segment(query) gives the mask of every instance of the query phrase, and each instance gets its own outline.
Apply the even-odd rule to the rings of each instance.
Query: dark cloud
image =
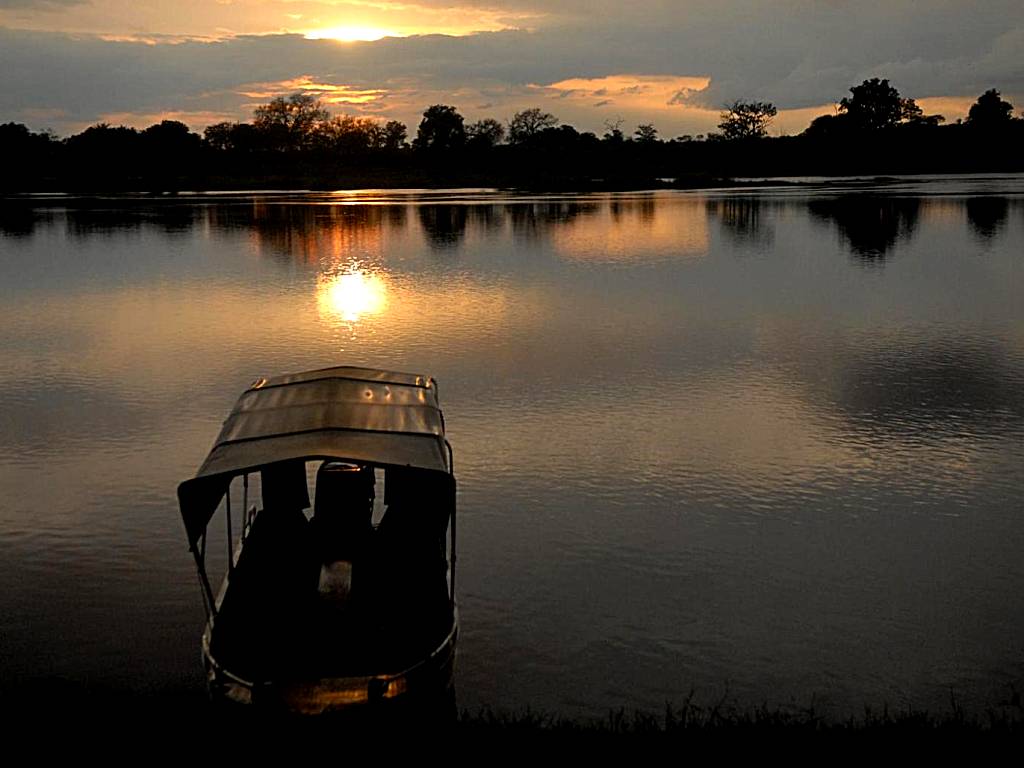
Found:
[[[937,0],[927,3],[895,0],[882,4],[780,0],[757,2],[750,0],[623,3],[569,1],[559,5],[557,14],[537,23],[534,31],[512,30],[457,37],[428,35],[347,45],[293,35],[242,36],[219,41],[131,42],[0,29],[0,120],[31,111],[62,110],[70,123],[118,112],[232,110],[244,116],[246,99],[237,94],[243,84],[281,81],[307,75],[322,82],[460,98],[466,103],[509,104],[510,94],[572,78],[598,78],[620,74],[711,77],[707,91],[680,91],[670,103],[716,108],[735,99],[770,100],[785,110],[838,101],[850,86],[870,76],[888,76],[903,94],[915,97],[973,95],[995,86],[1011,97],[1024,93],[1024,3],[1017,0],[991,0],[982,4]],[[514,13],[545,10],[539,2],[491,0],[487,6]],[[4,7],[30,0],[0,0]],[[386,111],[390,102],[386,99],[375,106]],[[428,5],[450,4],[449,0],[427,1]]]

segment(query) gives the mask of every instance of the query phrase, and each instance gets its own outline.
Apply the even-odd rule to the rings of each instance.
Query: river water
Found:
[[[857,713],[866,705],[947,709],[951,694],[976,711],[1007,701],[1024,677],[1024,180],[1014,176],[725,191],[523,196],[481,190],[197,195],[103,198],[48,196],[0,202],[0,682],[7,691],[52,684],[109,693],[201,696],[201,596],[176,506],[175,485],[195,471],[238,394],[258,376],[340,363],[429,373],[438,379],[459,480],[459,705],[602,716],[611,708],[658,710],[684,698]]]

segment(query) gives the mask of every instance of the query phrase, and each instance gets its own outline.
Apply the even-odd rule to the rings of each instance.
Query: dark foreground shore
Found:
[[[23,723],[35,727],[43,723],[72,732],[100,733],[113,724],[139,735],[149,730],[179,730],[205,739],[243,730],[267,736],[325,736],[345,734],[359,739],[387,734],[428,732],[433,736],[449,736],[457,739],[519,742],[537,739],[585,744],[678,744],[768,738],[816,740],[828,743],[860,742],[881,743],[911,739],[955,739],[1006,736],[1020,737],[1024,732],[1024,707],[1017,692],[984,713],[966,713],[952,695],[948,710],[935,712],[910,709],[866,708],[859,714],[843,718],[828,717],[810,708],[745,707],[723,701],[711,705],[669,704],[659,713],[622,709],[609,712],[604,718],[578,719],[529,710],[486,709],[475,711],[442,706],[429,709],[369,708],[341,715],[302,719],[242,707],[218,708],[211,704],[202,690],[126,693],[59,681],[47,681],[0,691],[0,717],[13,730]]]

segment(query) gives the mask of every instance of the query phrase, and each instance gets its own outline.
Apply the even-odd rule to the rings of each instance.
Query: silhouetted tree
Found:
[[[386,122],[382,129],[381,144],[381,148],[387,150],[397,150],[405,146],[407,137],[407,126],[399,121],[392,120]]]
[[[486,118],[466,126],[467,141],[469,145],[478,149],[488,149],[502,142],[505,135],[505,128],[500,122],[492,118]]]
[[[465,142],[464,118],[459,114],[455,107],[446,105],[433,105],[426,110],[419,125],[416,138],[413,143],[413,149],[436,151],[448,151],[462,147]]]
[[[719,128],[723,139],[730,140],[761,138],[768,135],[768,128],[777,113],[777,108],[769,102],[753,102],[734,101],[720,116]]]
[[[204,131],[204,140],[209,147],[218,151],[226,151],[234,148],[233,146],[232,135],[234,128],[239,124],[227,122],[219,122],[219,123],[208,125]]]
[[[0,125],[0,147],[6,149],[14,145],[20,148],[28,143],[32,134],[28,127],[19,123],[9,122]]]
[[[538,108],[531,108],[516,113],[509,122],[508,135],[510,143],[515,144],[525,143],[533,137],[546,129],[555,127],[559,121],[552,114],[544,112]]]
[[[123,126],[111,126],[105,123],[98,123],[67,139],[67,145],[77,155],[97,164],[118,160],[122,161],[127,160],[129,155],[137,154],[141,135],[136,129]]]
[[[145,174],[149,188],[175,189],[179,187],[183,180],[191,174],[198,161],[198,155],[202,140],[199,135],[192,132],[187,125],[179,121],[165,120],[147,128],[141,132],[140,153],[141,171]]]
[[[572,163],[572,152],[578,148],[582,139],[591,134],[580,134],[573,126],[566,124],[546,128],[535,135],[529,143],[530,150],[535,150],[540,153],[542,163],[550,163],[549,154],[554,153],[559,157],[559,161],[565,163]]]
[[[938,114],[928,115],[924,114],[920,106],[912,98],[901,98],[901,120],[902,124],[913,127],[935,127],[945,121],[945,116]]]
[[[622,118],[617,118],[613,120],[606,120],[604,124],[606,131],[602,138],[603,141],[613,144],[620,144],[625,141],[625,137],[621,127],[623,123]]]
[[[261,149],[264,145],[261,134],[250,123],[237,123],[221,122],[207,127],[204,132],[204,139],[208,147],[218,151],[249,152]]]
[[[49,150],[59,144],[57,137],[50,131],[33,132],[24,124],[9,122],[0,125],[0,151],[14,158],[19,157],[25,157]]]
[[[164,120],[158,124],[151,125],[142,132],[142,137],[146,146],[146,150],[150,155],[175,156],[187,155],[196,152],[201,142],[200,137],[191,131],[187,125],[179,121]]]
[[[634,134],[638,142],[650,144],[658,141],[658,129],[652,124],[641,124],[637,126]]]
[[[89,127],[80,133],[70,137],[65,142],[68,170],[71,174],[87,181],[90,186],[126,185],[134,186],[145,173],[142,137],[136,129],[123,126],[113,127],[103,122]]]
[[[207,127],[202,142],[180,121],[164,121],[143,131],[100,124],[62,141],[15,123],[0,125],[0,184],[4,189],[179,188],[185,184],[213,187],[219,184],[294,184],[303,186],[351,183],[397,186],[422,182],[508,185],[534,189],[629,188],[660,185],[659,178],[674,178],[678,186],[693,187],[735,176],[873,173],[957,172],[1024,170],[1019,147],[1024,138],[1024,121],[1012,117],[1012,106],[993,89],[980,96],[965,126],[938,127],[942,116],[925,114],[912,99],[902,98],[887,81],[875,78],[852,88],[835,115],[820,115],[801,136],[767,138],[767,127],[776,107],[761,102],[735,102],[723,116],[722,132],[661,141],[653,124],[640,124],[630,138],[622,132],[622,119],[606,121],[603,138],[581,132],[535,107],[516,114],[509,124],[519,141],[513,147],[499,147],[505,128],[490,117],[468,125],[453,106],[433,105],[425,111],[414,142],[419,154],[406,151],[407,128],[401,122],[351,116],[331,117],[315,98],[299,94],[258,107],[253,123],[220,122]],[[839,228],[858,254],[883,253],[889,246],[885,237],[873,245],[867,233],[892,231],[891,223],[908,220],[889,208],[865,212],[860,233],[860,207],[841,217],[852,224]],[[981,132],[970,126],[1003,125],[999,131]],[[727,142],[727,138],[762,137],[755,142]],[[469,146],[471,153],[448,152]],[[877,214],[874,231],[867,224]]]
[[[850,87],[851,97],[844,97],[840,102],[838,111],[850,121],[854,127],[866,129],[879,129],[891,127],[922,113],[913,99],[901,98],[897,89],[890,85],[887,79],[872,78],[864,81],[861,85]]]
[[[820,139],[825,139],[830,138],[845,131],[851,125],[845,115],[829,115],[825,114],[813,119],[802,135],[809,138]]]
[[[972,126],[985,128],[1006,126],[1012,121],[1013,105],[1009,102],[1002,99],[999,91],[995,89],[989,89],[979,97],[975,103],[970,107],[966,122]]]
[[[288,97],[277,97],[268,104],[257,107],[254,113],[253,127],[266,137],[271,146],[280,150],[290,150],[307,148],[313,143],[316,130],[319,124],[330,120],[330,116],[319,100],[309,94],[295,93]]]
[[[24,124],[10,122],[0,125],[0,167],[3,171],[0,175],[0,188],[20,191],[33,186],[40,180],[47,177],[53,170],[63,170],[63,164],[59,162],[59,154],[63,146],[53,134],[47,131],[33,132]],[[0,209],[6,207],[0,203]]]
[[[383,129],[374,119],[340,115],[321,122],[316,125],[311,137],[311,143],[320,149],[346,155],[363,155],[380,146],[383,140],[381,133]]]

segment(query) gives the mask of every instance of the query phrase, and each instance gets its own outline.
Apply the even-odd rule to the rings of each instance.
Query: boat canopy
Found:
[[[191,547],[198,541],[234,476],[271,464],[316,458],[343,460],[383,466],[400,466],[447,474],[452,472],[450,452],[444,436],[444,420],[439,406],[436,384],[432,378],[420,375],[346,366],[322,369],[256,380],[241,396],[225,422],[211,450],[193,478],[178,485],[179,504]]]

